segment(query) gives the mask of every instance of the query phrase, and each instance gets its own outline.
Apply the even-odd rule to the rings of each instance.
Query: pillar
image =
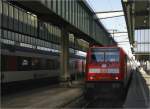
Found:
[[[64,29],[62,29],[61,36],[61,43],[60,41],[61,45],[61,49],[60,60],[60,81],[63,82],[67,82],[68,79],[70,79],[69,68],[69,33]]]

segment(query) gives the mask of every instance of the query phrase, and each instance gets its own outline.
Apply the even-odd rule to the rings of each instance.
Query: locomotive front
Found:
[[[123,59],[121,59],[121,51],[119,47],[91,47],[88,52],[87,57],[86,74],[86,92],[88,93],[96,93],[90,91],[95,91],[95,88],[97,92],[103,91],[109,91],[110,93],[110,89],[121,89],[124,81],[124,71],[121,70],[121,67]],[[89,94],[87,95],[90,96]]]

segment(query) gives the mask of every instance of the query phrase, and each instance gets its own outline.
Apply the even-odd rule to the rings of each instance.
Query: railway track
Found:
[[[96,96],[92,99],[88,100],[85,99],[83,95],[75,99],[67,104],[64,105],[63,108],[79,108],[83,109],[90,108],[122,108],[123,106],[124,100],[122,100],[118,98],[111,98],[110,96],[110,99],[106,98],[102,98],[98,96]]]

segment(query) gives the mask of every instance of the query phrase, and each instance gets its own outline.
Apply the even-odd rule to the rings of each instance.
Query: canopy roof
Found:
[[[133,44],[134,44],[134,30],[137,29],[150,29],[150,1],[148,0],[122,0],[123,9],[125,14],[126,21],[129,35],[130,43]]]

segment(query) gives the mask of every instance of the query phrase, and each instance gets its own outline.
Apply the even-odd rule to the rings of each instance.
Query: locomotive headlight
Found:
[[[108,68],[108,73],[119,73],[119,68],[110,68],[109,70]]]
[[[100,69],[98,68],[90,68],[89,71],[89,73],[100,73]]]
[[[120,78],[116,77],[114,78],[117,80]]]

